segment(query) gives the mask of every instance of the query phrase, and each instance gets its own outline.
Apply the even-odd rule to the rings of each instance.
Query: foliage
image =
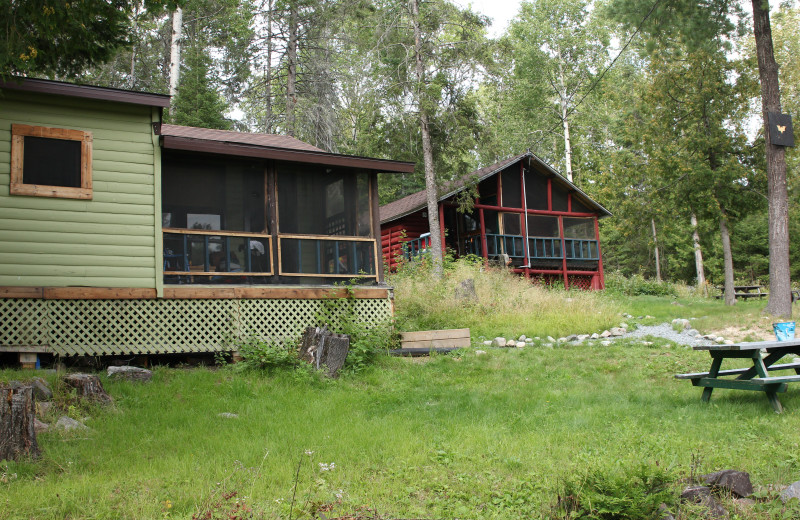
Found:
[[[636,296],[644,295],[661,296],[678,296],[674,284],[666,282],[659,282],[652,279],[647,279],[638,274],[627,277],[618,272],[605,272],[605,279],[606,291],[611,294],[617,295]]]
[[[660,504],[665,503],[670,505],[675,503],[675,493],[670,484],[676,481],[676,475],[658,465],[642,463],[629,467],[610,467],[594,462],[585,471],[567,478],[558,493],[558,500],[555,506],[556,517],[570,519],[575,518],[599,520],[643,520],[656,517]]]
[[[96,66],[110,59],[118,49],[131,45],[128,36],[134,13],[142,4],[150,12],[160,12],[166,8],[174,8],[176,0],[119,0],[112,2],[101,0],[72,0],[60,2],[8,1],[0,3],[0,77],[31,74],[75,76],[87,67]]]
[[[445,259],[445,275],[439,282],[431,278],[431,262],[415,260],[402,265],[400,269],[389,277],[388,282],[395,287],[395,317],[398,330],[407,331],[453,328],[469,328],[473,337],[493,338],[497,336],[514,337],[524,334],[530,337],[551,335],[557,337],[580,331],[592,331],[613,326],[617,319],[614,314],[615,306],[607,301],[601,293],[577,290],[569,291],[535,284],[503,268],[485,268],[483,259],[473,258],[455,260]],[[471,279],[476,291],[474,298],[460,294],[459,285]]]
[[[295,346],[290,343],[283,343],[263,339],[255,334],[251,334],[237,340],[231,340],[229,345],[243,357],[242,367],[268,370],[295,368],[301,365]]]

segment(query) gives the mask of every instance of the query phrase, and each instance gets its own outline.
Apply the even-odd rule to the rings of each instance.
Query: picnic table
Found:
[[[800,340],[772,341],[754,342],[725,345],[695,346],[694,350],[708,350],[712,360],[711,367],[708,372],[677,374],[676,379],[689,379],[694,386],[704,387],[702,398],[703,402],[708,402],[714,388],[738,389],[764,392],[776,413],[782,413],[782,406],[777,396],[777,392],[785,392],[788,383],[800,382],[800,363],[775,364],[783,357],[790,354],[800,355]],[[748,359],[752,361],[752,367],[720,370],[724,359]],[[769,371],[794,370],[793,375],[770,375]],[[762,359],[762,350],[767,354]],[[726,376],[737,376],[732,379]]]
[[[763,291],[765,287],[761,285],[742,285],[740,286],[734,286],[734,294],[735,298],[742,298],[746,299],[753,298],[762,298],[768,296],[770,293]],[[724,286],[718,286],[719,290],[722,291],[723,295],[716,296],[719,300],[724,295]]]

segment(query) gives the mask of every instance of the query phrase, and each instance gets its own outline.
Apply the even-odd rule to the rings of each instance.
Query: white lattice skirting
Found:
[[[229,340],[239,335],[253,333],[263,338],[283,342],[296,340],[306,326],[316,325],[323,300],[287,299],[169,299],[98,300],[0,299],[0,353],[4,348],[25,347],[48,347],[53,353],[63,356],[211,352],[229,350]],[[351,301],[356,315],[364,322],[377,323],[392,317],[389,299],[357,299]]]

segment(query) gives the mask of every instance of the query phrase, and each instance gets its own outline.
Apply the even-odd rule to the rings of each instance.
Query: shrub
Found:
[[[618,272],[609,272],[605,274],[605,279],[606,291],[620,295],[633,296],[647,295],[658,296],[678,296],[678,292],[675,285],[667,282],[660,282],[650,279],[646,279],[639,274],[627,277]]]
[[[251,334],[242,338],[231,341],[234,347],[242,358],[242,363],[244,367],[270,370],[284,368],[292,368],[297,367],[300,363],[295,346],[291,344],[283,344],[269,340],[264,340],[255,334]]]

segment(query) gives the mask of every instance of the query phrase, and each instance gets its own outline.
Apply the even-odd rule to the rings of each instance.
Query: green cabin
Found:
[[[348,297],[362,320],[379,320],[391,316],[390,289],[385,286],[377,242],[380,235],[377,188],[378,173],[412,172],[413,163],[332,154],[288,136],[213,130],[162,124],[162,111],[170,105],[168,96],[32,79],[19,79],[0,83],[0,353],[50,353],[61,356],[179,353],[229,351],[229,338],[250,333],[278,341],[294,340],[303,328],[314,323],[324,299]],[[352,289],[344,291],[337,283],[357,279]]]

